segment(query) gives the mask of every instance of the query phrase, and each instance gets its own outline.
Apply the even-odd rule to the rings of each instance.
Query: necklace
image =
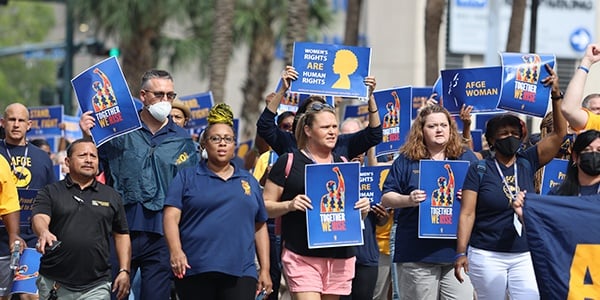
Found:
[[[313,161],[313,163],[317,164],[318,163],[315,158],[314,158],[312,154],[308,149],[306,146],[305,148],[301,150]],[[331,159],[331,163],[334,163],[334,160],[332,156]],[[327,155],[330,156],[331,156],[331,154]]]
[[[12,173],[17,177],[18,177],[17,174],[18,173],[17,168],[18,167],[16,162],[12,160],[14,159],[13,158],[8,147],[8,144],[4,141],[6,140],[2,140],[3,143],[5,147],[8,157],[8,158],[11,168]],[[23,158],[23,162],[24,164],[27,160],[28,156],[28,145],[26,142],[25,146],[25,150]],[[21,166],[21,168],[24,168],[24,166]]]

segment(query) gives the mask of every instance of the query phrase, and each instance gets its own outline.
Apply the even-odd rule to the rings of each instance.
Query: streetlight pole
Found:
[[[61,103],[63,104],[65,113],[69,114],[73,114],[72,107],[72,92],[70,80],[71,80],[73,73],[74,40],[73,33],[73,25],[74,21],[73,15],[72,0],[65,0],[66,18],[65,51],[64,66],[62,75],[62,88]]]

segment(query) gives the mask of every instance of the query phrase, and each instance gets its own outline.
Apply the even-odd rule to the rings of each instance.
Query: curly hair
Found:
[[[425,143],[423,132],[426,117],[434,113],[443,113],[447,118],[449,125],[449,138],[445,146],[445,154],[447,158],[453,159],[457,159],[465,150],[461,142],[456,124],[454,120],[446,109],[438,105],[431,105],[423,108],[418,115],[411,127],[405,144],[400,147],[399,152],[412,160],[417,160],[430,158],[430,154]]]

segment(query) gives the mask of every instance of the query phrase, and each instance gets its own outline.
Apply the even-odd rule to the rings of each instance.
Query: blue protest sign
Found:
[[[367,122],[368,118],[368,104],[364,103],[366,104],[350,105],[345,105],[344,109],[343,120],[345,120],[349,118],[357,118]]]
[[[503,73],[502,78],[503,83],[502,94],[497,108],[499,108],[538,117],[544,117],[547,109],[551,87],[543,85],[542,80],[550,75],[544,65],[549,64],[553,69],[556,60],[554,55],[525,54],[521,53],[501,53]]]
[[[179,97],[179,100],[190,109],[191,113],[191,117],[187,124],[186,128],[200,128],[205,127],[208,123],[207,118],[209,110],[214,106],[214,102],[212,92],[207,92],[195,94],[184,96]]]
[[[82,112],[92,111],[91,115],[95,118],[96,126],[91,128],[92,137],[97,146],[99,146],[113,138],[140,128],[141,122],[132,97],[126,82],[120,66],[116,57],[110,57],[92,66],[81,73],[71,80],[80,107]]]
[[[566,173],[568,165],[568,160],[554,158],[548,163],[543,167],[543,171],[542,180],[540,188],[540,195],[546,195],[551,190],[556,187],[560,185],[566,176]]]
[[[79,126],[79,119],[81,118],[74,116],[64,115],[63,118],[63,122],[65,126],[65,136],[64,136],[67,140],[72,141],[79,139],[83,137],[83,134]]]
[[[31,124],[31,130],[29,134],[33,136],[43,136],[47,137],[52,136],[61,136],[61,130],[58,125],[63,121],[64,108],[63,105],[57,105],[53,106],[28,107]]]
[[[354,209],[354,205],[359,199],[359,162],[351,163],[315,164],[306,165],[305,174],[305,186],[306,194],[311,201],[313,208],[306,211],[308,245],[309,249],[332,247],[362,245],[363,241],[362,219],[359,210]]]
[[[382,142],[375,147],[376,156],[397,152],[399,148],[404,142],[407,135],[410,129],[411,121],[410,115],[412,111],[412,104],[411,87],[404,87],[402,88],[397,88],[375,91],[374,95],[382,125],[383,137]]]
[[[419,172],[419,189],[424,190],[427,196],[426,200],[421,203],[419,209],[419,238],[435,238],[454,239],[456,238],[460,209],[460,201],[457,201],[456,194],[462,187],[469,165],[469,161],[449,161],[421,160]]]
[[[22,253],[19,262],[19,266],[15,273],[13,281],[13,285],[11,289],[11,293],[19,293],[32,294],[34,295],[38,293],[38,289],[36,285],[36,281],[39,275],[39,270],[40,260],[42,255],[33,248],[25,248]]]
[[[360,198],[367,198],[371,201],[371,205],[375,205],[381,203],[381,198],[382,194],[383,184],[389,173],[390,165],[385,165],[381,166],[366,166],[360,168]]]
[[[431,95],[432,93],[432,87],[412,87],[412,106],[411,119],[413,120],[417,117],[418,113],[418,111],[427,101]]]
[[[371,53],[371,49],[366,47],[356,47],[341,45],[323,44],[304,42],[294,42],[293,66],[299,74],[298,79],[292,82],[289,92],[294,92],[306,94],[318,94],[348,97],[359,97],[366,98],[368,95],[368,89],[363,80],[369,75]]]
[[[443,94],[439,104],[446,108],[452,114],[459,114],[463,104],[473,106],[472,113],[489,112],[493,112],[498,111],[497,106],[502,88],[502,67],[484,67],[480,68],[471,68],[461,69],[441,70]]]

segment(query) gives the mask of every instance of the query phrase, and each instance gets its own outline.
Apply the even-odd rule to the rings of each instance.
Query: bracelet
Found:
[[[466,256],[467,256],[465,252],[459,252],[461,253],[457,253],[454,258],[454,260],[456,260],[461,257]]]
[[[471,141],[471,138],[469,138],[461,137],[463,143],[464,141],[466,143]]]
[[[555,96],[551,95],[551,99],[555,101],[558,100],[563,99],[564,97],[564,93],[561,91],[558,96]]]
[[[377,109],[373,111],[369,110],[367,111],[370,113],[374,113],[378,112],[378,107]]]
[[[576,68],[582,70],[586,73],[589,73],[589,69],[588,68],[581,65]]]
[[[119,274],[123,272],[128,273],[126,274],[130,275],[130,271],[126,269],[119,269],[118,274]]]

